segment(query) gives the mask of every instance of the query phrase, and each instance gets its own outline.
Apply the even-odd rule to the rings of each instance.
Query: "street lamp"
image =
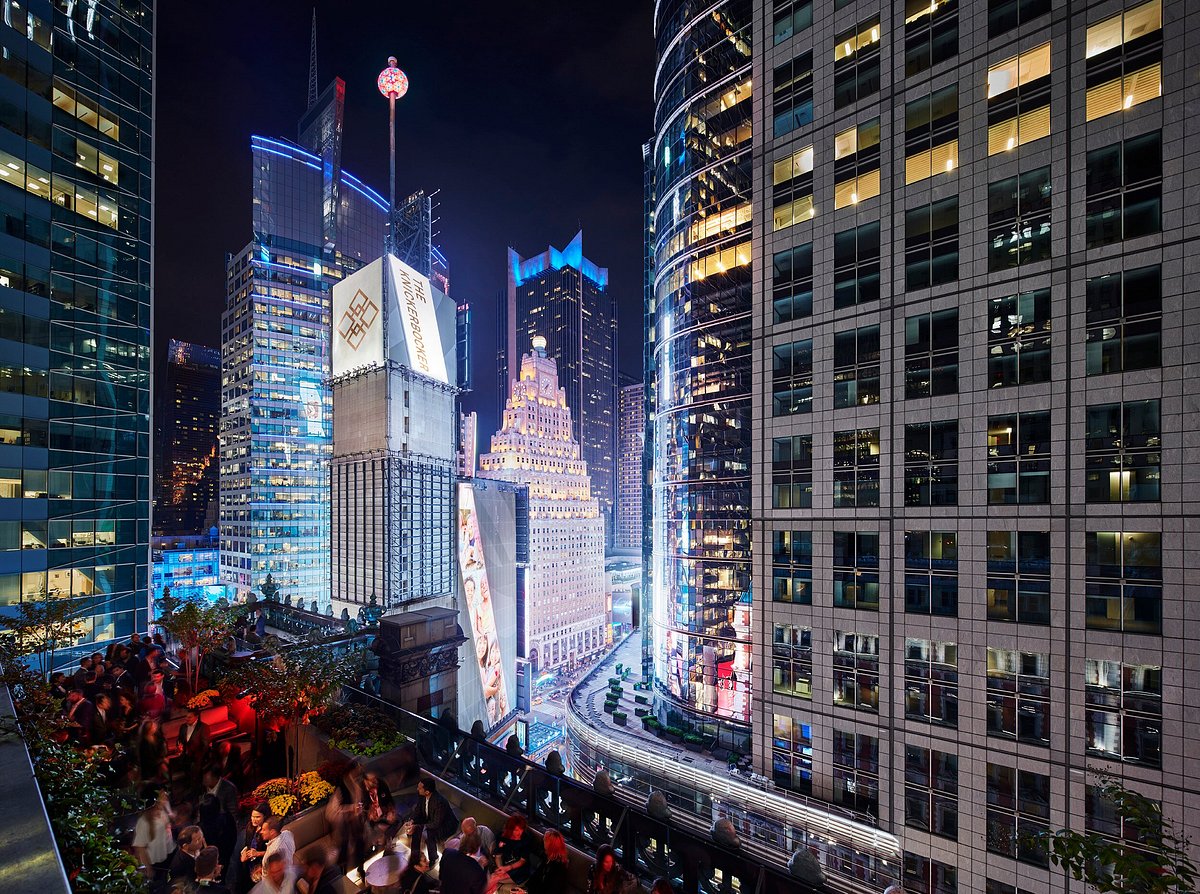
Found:
[[[389,123],[390,156],[389,161],[390,186],[388,224],[388,238],[390,243],[392,237],[392,227],[396,197],[395,192],[396,171],[395,116],[396,100],[403,97],[408,90],[409,82],[405,73],[397,67],[397,58],[391,55],[388,59],[388,66],[378,75],[377,84],[379,90],[389,101],[390,118]]]

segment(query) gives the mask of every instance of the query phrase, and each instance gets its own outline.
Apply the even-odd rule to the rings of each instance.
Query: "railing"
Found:
[[[830,885],[844,891],[877,893],[898,880],[901,848],[896,837],[872,825],[867,817],[812,799],[783,794],[704,770],[656,752],[655,744],[629,731],[607,731],[592,726],[576,701],[604,670],[603,660],[576,685],[567,701],[566,721],[574,768],[587,779],[601,766],[621,785],[620,794],[632,803],[643,804],[651,791],[662,792],[681,822],[703,829],[719,817],[729,817],[743,838],[743,847],[768,865],[784,866],[797,848],[806,847],[816,851]]]
[[[765,865],[756,854],[715,845],[708,835],[651,817],[648,813],[614,795],[597,794],[589,785],[555,774],[523,758],[513,756],[489,742],[410,713],[390,703],[357,690],[346,689],[346,700],[378,708],[392,718],[400,732],[416,744],[424,766],[433,774],[503,811],[525,813],[537,827],[559,829],[570,844],[592,854],[603,844],[612,845],[625,868],[634,873],[646,887],[660,875],[670,879],[687,894],[731,894],[745,891],[760,894],[807,894],[818,890],[795,879],[779,868]]]

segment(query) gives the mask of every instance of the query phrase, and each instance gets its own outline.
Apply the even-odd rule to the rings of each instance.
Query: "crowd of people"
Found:
[[[59,704],[61,738],[101,757],[113,788],[134,793],[141,806],[127,842],[154,894],[335,894],[346,889],[346,876],[359,888],[379,894],[558,894],[570,890],[568,849],[562,834],[552,828],[539,837],[522,814],[514,814],[494,830],[470,817],[459,819],[433,779],[425,777],[404,797],[394,796],[384,779],[355,761],[341,777],[324,809],[332,833],[329,847],[309,846],[300,854],[285,817],[273,815],[269,800],[247,806],[239,800],[253,774],[229,740],[214,739],[200,712],[187,706],[192,693],[166,660],[166,644],[158,637],[137,636],[83,659],[73,674],[53,673],[49,688]],[[612,847],[603,846],[588,875],[587,894],[629,894],[637,888],[635,878],[622,868]],[[651,894],[671,894],[670,883],[658,879]]]

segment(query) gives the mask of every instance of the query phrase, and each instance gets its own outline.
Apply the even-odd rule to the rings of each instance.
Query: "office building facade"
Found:
[[[501,395],[506,395],[512,383],[518,379],[524,347],[535,335],[546,338],[548,354],[557,361],[560,381],[574,416],[573,432],[590,470],[593,492],[611,530],[616,500],[616,457],[617,431],[616,304],[608,286],[608,271],[583,256],[581,230],[562,251],[549,246],[545,252],[526,258],[509,248],[507,292],[502,306]]]
[[[637,382],[623,385],[619,390],[618,403],[617,501],[614,547],[619,551],[641,552],[643,535],[643,452],[646,426],[645,419],[644,384]]]
[[[599,656],[606,644],[603,523],[597,499],[592,495],[588,469],[575,434],[565,390],[559,383],[555,360],[548,356],[546,340],[539,336],[532,339],[533,350],[522,358],[518,379],[512,382],[500,430],[491,438],[491,450],[479,458],[479,476],[525,485],[528,489],[529,565],[526,574],[523,630],[518,631],[519,653],[528,659],[535,677],[539,671],[576,666]]]
[[[222,322],[222,415],[220,437],[220,512],[222,581],[232,585],[239,595],[258,588],[269,573],[284,593],[308,609],[315,602],[322,611],[330,602],[329,463],[332,449],[330,340],[331,288],[338,280],[381,254],[387,217],[387,201],[340,166],[344,83],[336,78],[302,119],[299,143],[252,136],[254,238],[227,261],[227,300]]]
[[[153,2],[131,2],[99,8],[35,0],[5,5],[0,34],[4,62],[0,84],[0,209],[6,222],[0,237],[0,487],[3,496],[0,607],[49,598],[72,600],[71,611],[82,625],[78,647],[90,653],[98,643],[147,629],[150,544],[151,444],[152,173],[155,11]],[[74,661],[71,650],[59,647],[61,661]]]
[[[655,387],[652,433],[652,576],[653,654],[657,712],[664,723],[692,728],[728,748],[747,754],[750,740],[751,566],[751,240],[752,2],[730,0],[702,12],[685,2],[660,3],[656,11],[655,136],[648,154],[654,208],[645,215],[653,221],[653,374]]]
[[[198,535],[216,523],[219,485],[217,446],[221,400],[220,377],[220,350],[171,339],[168,346],[164,380],[156,390],[157,406],[155,424],[157,437],[153,529],[155,536]]]
[[[1185,659],[1200,635],[1185,574],[1196,554],[1197,493],[1185,451],[1197,441],[1196,386],[1185,365],[1200,349],[1200,326],[1187,301],[1200,224],[1185,199],[1200,183],[1188,109],[1200,95],[1186,55],[1200,33],[1200,10],[1187,2],[790,3],[755,4],[753,80],[758,96],[753,159],[753,329],[754,713],[754,766],[777,786],[870,813],[904,845],[899,876],[905,891],[1008,893],[1077,890],[1050,865],[1037,833],[1065,826],[1118,837],[1121,822],[1091,790],[1094,767],[1161,802],[1166,815],[1194,836],[1200,765],[1187,751],[1197,732]]]
[[[455,511],[458,445],[456,305],[425,277],[390,253],[351,275],[333,289],[333,390],[334,412],[331,508],[333,608],[352,615],[373,603],[388,611],[431,604],[450,608],[457,590],[454,557]]]

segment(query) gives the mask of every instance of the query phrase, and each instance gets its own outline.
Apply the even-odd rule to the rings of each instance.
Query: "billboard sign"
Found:
[[[302,410],[302,417],[306,423],[306,435],[321,437],[325,435],[324,418],[324,410],[320,385],[313,382],[300,382],[299,391]]]
[[[382,276],[382,259],[378,259],[337,283],[333,288],[332,372],[335,377],[358,368],[383,365],[384,356]]]
[[[503,672],[503,661],[486,568],[484,545],[481,536],[473,489],[469,484],[461,483],[458,487],[459,506],[458,531],[458,553],[466,611],[470,619],[472,648],[469,653],[473,658],[481,680],[489,727],[493,727],[510,713],[508,692]]]
[[[432,288],[429,280],[397,258],[389,255],[390,281],[393,306],[402,323],[408,357],[407,365],[412,369],[443,383],[450,384],[441,340]],[[389,325],[394,327],[394,318]]]

